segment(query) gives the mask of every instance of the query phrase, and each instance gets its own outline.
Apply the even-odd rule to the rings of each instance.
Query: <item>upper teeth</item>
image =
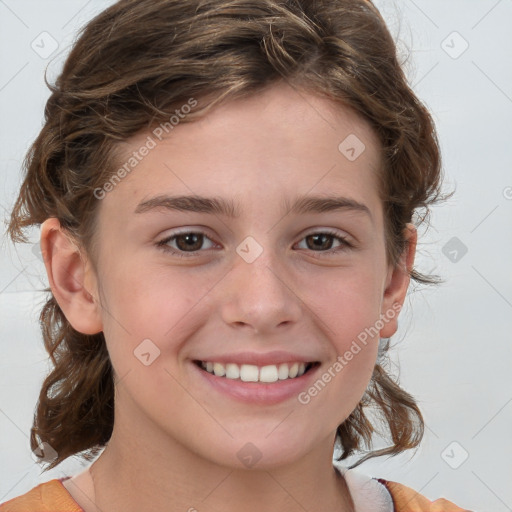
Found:
[[[289,363],[284,363],[277,365],[270,365],[259,367],[255,365],[245,364],[239,365],[235,363],[230,363],[224,364],[216,362],[201,362],[201,367],[207,371],[221,377],[225,377],[229,379],[240,379],[245,382],[276,382],[278,379],[281,380],[298,377],[305,373],[306,363],[301,362]]]

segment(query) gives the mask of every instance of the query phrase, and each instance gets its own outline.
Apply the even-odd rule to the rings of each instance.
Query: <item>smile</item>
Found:
[[[249,364],[241,364],[231,363],[223,364],[218,362],[204,361],[195,361],[195,363],[207,372],[218,377],[224,377],[228,379],[237,380],[245,382],[254,382],[271,383],[280,380],[294,379],[300,377],[317,364],[313,362],[309,363],[299,362],[284,363],[273,365],[258,366]]]

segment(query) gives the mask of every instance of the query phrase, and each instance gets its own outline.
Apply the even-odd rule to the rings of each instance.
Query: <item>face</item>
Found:
[[[351,111],[314,96],[296,92],[288,86],[277,86],[258,96],[222,105],[201,120],[178,125],[160,141],[151,130],[136,136],[121,147],[120,167],[151,138],[156,143],[134,168],[99,201],[96,270],[86,278],[103,306],[98,310],[116,378],[116,420],[140,432],[157,432],[200,456],[223,465],[242,467],[247,454],[260,458],[259,467],[289,463],[322,444],[331,448],[337,427],[353,412],[365,391],[375,365],[382,315],[388,314],[393,302],[388,292],[393,270],[386,262],[383,212],[376,185],[380,162],[378,141],[368,125]],[[247,363],[274,382],[246,382],[221,376],[229,365],[230,375]],[[169,199],[191,195],[220,200],[235,211],[212,210],[210,201],[200,207],[191,201]],[[293,371],[294,362],[315,363],[302,376],[285,379],[285,362]],[[198,361],[215,363],[216,376],[199,366]],[[252,367],[242,369],[243,379],[252,379]]]

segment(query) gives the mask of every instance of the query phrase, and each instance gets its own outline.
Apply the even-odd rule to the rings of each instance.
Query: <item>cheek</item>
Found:
[[[330,272],[302,278],[301,286],[304,294],[302,297],[306,305],[315,313],[314,317],[318,318],[320,325],[339,352],[345,350],[350,341],[376,323],[379,318],[382,298],[379,283],[379,277],[370,265],[366,266],[360,265],[345,268]]]
[[[180,341],[185,339],[200,327],[200,322],[207,321],[208,315],[195,313],[201,308],[201,302],[210,290],[209,281],[200,276],[190,278],[191,274],[180,269],[153,269],[141,266],[135,270],[125,261],[123,267],[119,266],[110,273],[102,285],[102,295],[104,331],[114,365],[117,360],[133,356],[134,352],[144,340],[150,340],[155,345],[154,352],[178,352]],[[151,343],[145,342],[151,348]]]
[[[336,382],[344,388],[346,396],[348,388],[353,391],[347,394],[354,397],[354,407],[362,395],[371,377],[377,356],[380,333],[380,309],[381,299],[377,276],[370,271],[363,269],[350,268],[339,272],[335,278],[323,279],[316,279],[317,286],[321,284],[321,289],[317,288],[304,298],[304,302],[313,310],[319,327],[331,346],[330,361],[326,366],[328,371],[323,381]]]

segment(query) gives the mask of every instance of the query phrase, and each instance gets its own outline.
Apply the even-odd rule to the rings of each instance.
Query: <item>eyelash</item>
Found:
[[[180,236],[191,234],[197,234],[202,235],[211,240],[206,233],[199,231],[183,231],[185,232],[178,233],[164,239],[156,243],[156,246],[165,252],[170,253],[175,256],[185,258],[197,256],[197,253],[205,252],[201,250],[188,253],[171,248],[167,244],[171,241]],[[328,235],[332,236],[343,244],[339,247],[334,249],[330,249],[326,251],[310,251],[315,252],[331,254],[341,252],[349,249],[353,249],[354,245],[345,237],[341,236],[337,231],[326,228],[325,230],[306,234],[300,241],[301,241],[310,236],[317,235]]]

